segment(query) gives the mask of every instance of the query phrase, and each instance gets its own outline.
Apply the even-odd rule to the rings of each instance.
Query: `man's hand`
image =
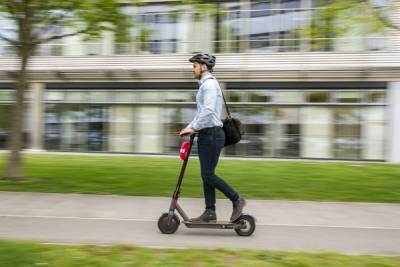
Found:
[[[187,135],[191,135],[195,133],[195,130],[192,128],[185,128],[181,130],[179,134],[180,136]]]

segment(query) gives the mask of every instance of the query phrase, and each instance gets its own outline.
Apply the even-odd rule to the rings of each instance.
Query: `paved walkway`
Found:
[[[94,243],[99,244],[122,243],[153,247],[165,247],[182,248],[187,247],[210,248],[237,248],[281,250],[314,252],[319,251],[333,251],[350,254],[361,254],[400,255],[400,204],[351,203],[329,202],[250,200],[244,211],[257,217],[257,229],[252,237],[238,237],[233,230],[197,229],[188,229],[182,224],[174,235],[162,235],[157,228],[157,220],[161,213],[167,211],[170,202],[169,198],[88,195],[32,193],[0,192],[0,239],[34,240],[55,243]],[[201,213],[204,205],[202,199],[182,198],[179,202],[189,216],[196,216]],[[231,210],[231,203],[226,200],[217,200],[218,219],[228,220]]]

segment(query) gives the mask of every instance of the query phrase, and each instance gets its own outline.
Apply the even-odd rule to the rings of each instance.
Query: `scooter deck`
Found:
[[[207,222],[202,223],[200,222],[195,222],[183,221],[184,224],[189,228],[202,228],[221,229],[232,229],[240,227],[240,224],[227,221]]]

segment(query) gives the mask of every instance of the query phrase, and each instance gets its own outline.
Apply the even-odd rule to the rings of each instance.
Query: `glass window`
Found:
[[[45,100],[48,101],[63,101],[64,99],[64,92],[60,91],[47,91],[45,94]]]
[[[241,91],[234,90],[224,91],[225,97],[227,94],[227,101],[230,102],[242,102],[242,95]]]
[[[107,146],[107,123],[108,125],[107,116],[107,110],[105,107],[92,105],[88,107],[87,113],[89,118],[87,127],[88,129],[87,139],[88,147],[88,151],[105,151]]]
[[[385,91],[373,91],[371,92],[367,92],[367,96],[368,102],[377,103],[385,103],[386,101],[386,96]]]
[[[167,107],[162,109],[161,116],[161,121],[163,134],[161,135],[163,147],[163,152],[166,153],[177,154],[180,148],[181,140],[177,136],[178,130],[185,128],[188,124],[193,118],[196,112],[195,108],[177,107]],[[196,153],[195,149],[191,152]]]
[[[257,102],[262,103],[271,102],[271,92],[267,91],[263,91],[262,90],[258,91],[250,91],[248,92],[249,102]]]
[[[238,6],[232,6],[227,9],[229,9],[228,13],[229,15],[229,19],[232,20],[236,19],[240,19],[240,5],[236,5]]]
[[[276,110],[277,134],[276,138],[277,143],[276,152],[278,156],[293,157],[299,157],[300,153],[300,146],[301,140],[300,129],[299,108],[277,108]]]
[[[110,101],[109,97],[109,93],[106,91],[91,91],[89,92],[90,96],[90,101],[93,102],[108,102]]]
[[[170,14],[162,14],[160,19],[160,23],[177,23],[177,20],[179,16],[179,14],[176,14],[172,13]]]
[[[311,91],[307,93],[307,102],[316,103],[323,103],[330,102],[330,92],[326,91]]]
[[[334,118],[335,122],[334,129],[334,156],[338,158],[359,159],[361,150],[361,136],[360,113],[360,108],[350,108],[342,107],[335,109],[335,114]]]
[[[0,101],[14,101],[15,97],[14,92],[13,90],[0,90]]]
[[[271,9],[270,11],[272,5],[270,1],[263,1],[265,2],[252,3],[251,6],[251,17],[255,18],[258,17],[262,17],[271,15]]]
[[[194,91],[168,91],[166,97],[166,101],[171,102],[195,102],[196,92]]]
[[[241,119],[245,133],[241,142],[224,150],[226,155],[245,156],[302,157],[356,159],[384,159],[384,135],[385,125],[384,106],[385,90],[317,90],[265,90],[249,89],[251,90],[225,90],[228,101],[233,103],[230,107],[234,116]],[[97,151],[159,153],[177,153],[180,143],[176,133],[193,119],[196,109],[194,105],[196,90],[116,90],[60,91],[52,90],[46,91],[45,99],[49,101],[65,101],[65,103],[47,103],[45,109],[45,148],[51,150],[82,151]],[[330,95],[335,101],[361,100],[379,104],[366,106],[342,105],[338,101],[334,108],[330,105],[322,106],[317,103],[330,103]],[[0,147],[4,145],[8,133],[6,127],[9,116],[0,116]],[[10,106],[3,103],[0,107],[0,115],[10,113]],[[160,103],[161,101],[183,103],[179,105],[144,105],[148,103]],[[106,104],[89,104],[85,99],[111,102]],[[263,104],[273,101],[274,105],[269,106]],[[301,106],[304,99],[308,105]],[[120,104],[111,104],[116,100]],[[151,142],[151,148],[145,145]],[[135,106],[136,101],[141,104]]]
[[[61,126],[62,140],[61,149],[68,151],[87,151],[88,129],[88,115],[86,105],[74,104],[66,104],[63,108],[61,119]]]
[[[61,120],[62,112],[62,104],[46,104],[45,111],[44,121],[45,125],[44,133],[45,149],[52,150],[59,150],[62,148],[60,147],[62,140],[62,124]]]
[[[175,39],[170,39],[166,40],[151,40],[150,42],[149,51],[155,54],[166,53],[172,53],[176,52],[176,48],[177,46],[176,44],[177,40]]]
[[[362,97],[363,99],[362,93],[359,91],[338,91],[334,92],[334,97],[336,101],[336,102],[343,103],[358,103],[362,102]]]
[[[238,118],[241,120],[243,128],[245,134],[242,136],[242,140],[237,144],[228,147],[223,150],[226,155],[249,156],[272,156],[273,120],[273,109],[265,107],[232,107],[233,112],[233,116]]]
[[[83,102],[87,103],[89,99],[87,91],[69,91],[65,93],[66,97],[66,100],[69,102]]]
[[[295,33],[290,31],[283,31],[279,32],[279,41],[280,39],[279,51],[283,52],[286,51],[295,51],[300,49],[300,43]]]
[[[115,92],[111,92],[111,94],[113,97],[115,102],[122,103],[128,103],[133,102],[137,100],[137,96],[136,96],[135,92],[123,91],[117,91]]]
[[[78,104],[47,104],[45,112],[45,131],[44,135],[45,143],[45,148],[51,150],[82,151],[107,151],[107,125],[108,125],[106,108],[102,106]]]
[[[164,100],[164,96],[165,94],[158,92],[142,92],[138,93],[139,97],[139,101],[144,102],[163,102]]]
[[[250,48],[253,49],[266,49],[271,46],[270,41],[271,37],[270,33],[262,33],[258,34],[251,34],[250,37]]]
[[[9,135],[9,131],[11,126],[11,121],[10,119],[12,108],[10,105],[0,105],[0,149],[4,149],[7,148],[7,143]]]
[[[303,92],[301,91],[274,91],[273,94],[273,102],[278,103],[303,103],[304,101],[303,96],[304,98]]]
[[[137,21],[134,23],[135,27],[131,31],[135,38],[138,42],[137,47],[139,51],[137,52],[148,52],[157,54],[162,53],[173,53],[177,52],[177,45],[179,37],[178,31],[184,27],[186,27],[185,22],[185,15],[182,16],[176,12],[182,7],[167,5],[147,5],[138,8],[137,11],[142,14],[137,16]],[[136,15],[133,12],[132,15]]]
[[[280,7],[282,9],[281,12],[282,13],[292,12],[296,10],[289,10],[292,9],[296,9],[301,7],[301,1],[299,0],[281,0]]]

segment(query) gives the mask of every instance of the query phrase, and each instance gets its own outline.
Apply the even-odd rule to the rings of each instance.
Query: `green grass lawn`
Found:
[[[221,160],[216,173],[224,178],[238,191],[245,197],[253,199],[279,199],[302,200],[344,201],[379,202],[400,202],[400,165],[376,163],[347,163],[300,161],[265,161]],[[27,180],[20,182],[12,182],[0,179],[0,190],[9,191],[55,192],[68,193],[111,194],[146,196],[170,196],[175,186],[182,162],[177,158],[117,157],[97,156],[48,155],[26,155],[25,160],[25,173]],[[188,166],[187,173],[183,181],[182,197],[203,197],[198,159],[193,157]],[[0,174],[4,172],[5,160],[4,153],[0,158]]]
[[[305,267],[322,266],[331,267],[346,266],[357,267],[366,266],[395,267],[400,266],[400,257],[367,256],[369,255],[352,256],[330,253],[308,253],[276,252],[257,250],[246,250],[242,251],[221,249],[213,250],[187,249],[151,249],[124,245],[104,246],[85,245],[77,246],[49,245],[30,242],[0,241],[0,267],[45,266],[55,266],[59,267],[76,266],[88,267],[92,266],[101,267],[156,266],[192,266],[196,267],[223,266],[261,266],[276,267],[280,266]]]

